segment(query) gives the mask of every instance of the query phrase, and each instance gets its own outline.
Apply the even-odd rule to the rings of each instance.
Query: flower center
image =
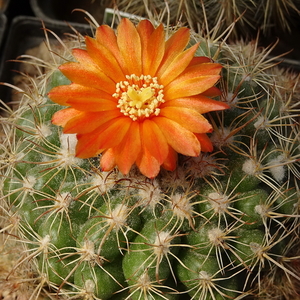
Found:
[[[154,115],[158,116],[160,112],[159,108],[160,104],[165,102],[163,98],[163,85],[159,85],[156,77],[152,77],[149,75],[144,75],[138,76],[134,74],[130,75],[126,75],[126,81],[122,81],[116,84],[116,91],[112,96],[119,100],[117,106],[120,110],[125,116],[129,116],[133,121],[147,117],[148,118]]]

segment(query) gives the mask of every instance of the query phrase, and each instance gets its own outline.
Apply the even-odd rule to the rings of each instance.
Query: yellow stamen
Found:
[[[139,109],[143,106],[146,101],[151,99],[154,95],[154,93],[150,87],[148,87],[140,91],[138,91],[134,89],[131,87],[129,87],[127,93],[128,96],[130,100],[133,100],[130,103],[131,106],[134,106]]]
[[[154,115],[158,116],[160,112],[159,105],[164,102],[163,96],[163,86],[158,84],[156,77],[142,75],[139,77],[133,74],[125,77],[128,80],[120,82],[116,84],[116,93],[112,96],[118,99],[118,104],[117,106],[123,114],[130,117],[135,121],[142,118],[149,117]]]

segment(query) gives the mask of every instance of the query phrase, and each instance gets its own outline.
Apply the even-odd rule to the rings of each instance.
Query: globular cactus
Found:
[[[12,271],[10,277],[24,265],[33,273],[29,299],[37,298],[41,294],[60,299],[194,299],[203,300],[257,298],[295,299],[298,294],[297,283],[300,279],[297,269],[299,262],[299,157],[299,76],[279,69],[272,59],[268,60],[269,49],[259,50],[256,43],[232,45],[213,43],[194,33],[190,45],[195,50],[186,65],[195,68],[203,67],[195,86],[179,81],[180,91],[173,85],[180,100],[175,97],[174,107],[185,100],[189,109],[205,110],[204,129],[193,127],[188,119],[179,120],[175,114],[169,117],[192,129],[188,137],[173,131],[174,139],[180,139],[181,149],[178,140],[167,143],[180,150],[191,147],[186,141],[200,133],[197,140],[205,152],[192,156],[179,155],[176,163],[176,155],[157,162],[164,152],[155,145],[150,156],[145,149],[141,158],[131,159],[133,148],[124,156],[130,163],[118,160],[118,153],[129,149],[127,143],[115,140],[125,124],[115,127],[115,134],[107,136],[107,145],[96,148],[97,134],[83,147],[78,143],[94,125],[96,118],[82,120],[78,112],[90,109],[83,101],[88,101],[93,110],[99,103],[101,111],[110,110],[111,103],[104,98],[105,106],[95,98],[93,87],[103,89],[107,87],[97,85],[95,74],[109,74],[109,79],[121,74],[111,72],[124,64],[114,43],[104,46],[105,40],[96,44],[94,39],[79,40],[73,52],[62,50],[54,64],[47,63],[49,71],[32,81],[32,86],[24,92],[18,109],[2,119],[5,135],[1,149],[2,205],[9,222],[4,230],[15,237],[23,252]],[[137,111],[149,119],[143,105],[172,93],[163,87],[160,80],[167,82],[168,78],[149,81],[135,73],[124,85],[117,85],[116,97],[125,100],[117,107],[124,110],[132,123],[141,121]],[[138,25],[140,36],[146,35],[144,47],[153,32],[158,36],[150,41],[163,38],[161,26],[155,30],[149,22],[143,20],[145,27]],[[71,89],[78,81],[91,87],[90,94],[74,94]],[[150,113],[151,118],[157,117],[169,102],[160,101]],[[105,56],[88,58],[86,46],[90,55],[95,48],[115,59],[108,61]],[[114,32],[105,26],[97,30],[106,32],[109,42],[115,41]],[[174,35],[179,45],[188,33],[182,28]],[[136,34],[133,24],[124,18],[121,23]],[[136,103],[145,102],[140,106],[131,104],[130,111],[124,105],[126,99]],[[220,63],[223,67],[218,84],[222,94],[213,86],[219,77]],[[122,58],[133,68],[136,57]],[[203,109],[194,101],[199,95],[203,97]],[[134,43],[128,51],[135,51],[139,46]],[[129,47],[131,41],[117,41]],[[95,151],[102,154],[84,158]],[[150,142],[160,141],[149,134]],[[125,34],[124,28],[119,28],[118,35]],[[50,99],[71,108],[66,109]],[[198,85],[207,85],[201,92]],[[90,75],[86,76],[85,67],[89,69]],[[147,65],[149,73],[154,65]],[[142,140],[150,148],[149,141]],[[142,79],[145,85],[138,86]],[[218,96],[218,101],[209,98]],[[154,57],[152,64],[158,63]],[[132,145],[138,146],[133,139]]]
[[[300,4],[299,0],[279,0],[275,1],[271,0],[229,0],[225,1],[213,0],[170,1],[164,2],[156,0],[116,0],[115,4],[120,10],[145,17],[154,16],[165,22],[169,22],[173,24],[180,22],[184,24],[187,23],[197,31],[206,26],[211,30],[219,20],[218,33],[220,35],[230,27],[235,24],[231,32],[231,38],[237,40],[242,36],[249,38],[256,35],[258,32],[262,32],[265,37],[269,37],[273,34],[278,35],[283,37],[282,33],[288,33],[297,27],[297,22],[300,12]]]

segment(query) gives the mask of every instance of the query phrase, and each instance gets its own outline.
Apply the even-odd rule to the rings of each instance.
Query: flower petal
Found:
[[[177,152],[169,146],[169,149],[168,154],[163,164],[162,165],[163,168],[169,171],[173,171],[175,170],[177,166],[177,162],[178,156]]]
[[[89,37],[86,37],[86,43],[87,51],[90,56],[106,75],[115,82],[117,82],[121,81],[125,79],[125,76],[118,62],[114,56],[106,47],[99,43],[94,39]]]
[[[138,159],[136,163],[139,169],[142,174],[149,178],[155,178],[158,174],[160,170],[160,165],[158,161],[151,155],[147,148],[144,148],[143,152],[142,153]]]
[[[204,152],[212,152],[213,150],[213,146],[211,141],[207,135],[203,133],[195,133],[195,135],[199,141],[201,146],[201,151]]]
[[[207,63],[212,62],[210,58],[209,57],[201,56],[194,56],[190,63],[191,66],[197,64]]]
[[[115,91],[115,82],[110,79],[101,69],[96,66],[94,61],[90,57],[86,51],[81,49],[74,49],[73,54],[79,62],[72,62],[66,63],[60,66],[59,69],[65,76],[73,82],[89,87],[100,89],[112,95]]]
[[[67,101],[67,104],[81,111],[85,111],[98,112],[116,109],[117,105],[115,101],[104,99],[100,97],[98,98],[86,97],[88,98],[83,99],[73,98]]]
[[[157,76],[159,77],[160,84],[166,86],[185,70],[190,63],[199,45],[200,44],[195,44],[195,45],[186,50],[178,55],[173,61],[171,65],[170,65],[165,69],[163,73],[159,72]]]
[[[68,85],[57,86],[50,91],[48,95],[51,99],[53,101],[61,105],[68,106],[72,106],[76,109],[86,111],[99,111],[108,110],[116,108],[116,99],[109,94],[103,91],[81,85],[73,83]]]
[[[115,156],[114,152],[112,148],[110,148],[104,152],[100,160],[100,167],[102,171],[107,172],[113,169],[116,165],[115,160]]]
[[[188,44],[190,37],[188,28],[182,27],[177,31],[166,41],[165,46],[165,52],[161,65],[159,66],[157,74],[163,74],[165,71],[173,61],[180,53],[184,51],[185,48]]]
[[[210,88],[219,80],[220,76],[218,75],[209,75],[205,76],[201,76],[194,78],[183,80],[175,80],[168,85],[164,90],[164,93],[165,99],[169,99],[169,100],[178,98],[182,98],[196,95],[204,92],[208,89]]]
[[[143,142],[145,148],[147,148],[150,154],[161,164],[163,163],[167,156],[168,152],[168,144],[165,137],[160,129],[156,124],[156,123],[148,119],[146,119],[141,125],[141,134]]]
[[[131,123],[131,119],[126,117],[122,117],[115,119],[113,119],[103,124],[96,129],[92,132],[85,134],[78,134],[77,137],[78,141],[76,149],[76,156],[82,158],[87,158],[95,156],[101,149],[105,149],[112,148],[116,146],[121,143],[127,132],[129,128]]]
[[[81,114],[78,115],[74,117],[67,122],[64,127],[64,133],[71,133],[86,134],[95,130],[103,124],[113,119],[120,117],[121,115],[120,111],[118,109],[109,111],[101,112],[88,112]]]
[[[205,133],[210,132],[212,131],[212,127],[211,125],[206,118],[204,118],[201,114],[194,110],[189,108],[167,107],[164,108],[160,110],[160,116],[163,116],[172,120],[179,124],[183,127],[192,132],[197,133]]]
[[[221,64],[207,63],[203,63],[188,67],[183,73],[174,80],[167,85],[164,89],[164,94],[166,99],[172,99],[191,96],[199,94],[204,92],[208,89],[212,87],[218,80],[220,78],[219,74],[222,68]]]
[[[145,19],[146,20],[141,20],[138,24],[136,28],[140,37],[141,42],[142,54],[143,73],[146,74],[144,71],[144,66],[145,62],[148,58],[149,53],[148,53],[147,49],[151,35],[155,29],[151,22],[149,20]]]
[[[132,22],[127,19],[122,19],[117,29],[117,42],[122,56],[126,65],[129,75],[132,74],[139,76],[142,74],[141,49],[141,43],[139,35],[135,27]]]
[[[128,73],[128,70],[126,68],[125,63],[121,55],[117,41],[117,37],[114,30],[110,27],[107,25],[102,25],[97,28],[96,33],[96,38],[97,42],[109,49],[110,51],[118,62],[124,72],[124,73]]]
[[[157,69],[161,62],[164,55],[165,36],[164,29],[162,24],[155,29],[154,30],[153,26],[149,20],[143,20],[138,24],[137,29],[140,36],[142,47],[143,74],[147,75],[154,76],[157,70]]]
[[[52,117],[52,123],[55,125],[64,127],[67,123],[70,120],[75,117],[81,116],[82,114],[83,113],[73,108],[67,108],[56,112],[54,114]]]
[[[193,133],[180,125],[176,122],[167,118],[158,116],[158,117],[152,119],[159,127],[163,133],[169,145],[177,152],[185,155],[192,156],[198,156],[200,152],[200,146],[199,142]]]
[[[203,97],[203,94],[192,97],[175,99],[168,101],[167,101],[160,106],[161,110],[165,107],[190,108],[196,110],[197,110],[198,113],[203,114],[208,112],[222,110],[230,108],[225,102],[214,100],[204,96]]]
[[[208,89],[204,92],[202,94],[203,96],[212,97],[216,97],[221,95],[221,93],[220,89],[214,86],[212,86],[212,87]]]
[[[122,143],[113,149],[115,162],[122,174],[128,174],[132,166],[135,162],[141,152],[141,142],[140,127],[138,122],[132,122],[129,129],[127,134]]]
[[[201,76],[212,75],[219,75],[220,72],[222,68],[222,65],[215,63],[203,63],[199,64],[191,65],[190,66],[186,68],[182,74],[177,78],[176,77],[176,81],[184,80],[186,79],[193,78]]]
[[[155,29],[153,25],[149,20],[145,19],[139,22],[136,28],[139,34],[141,40],[141,44],[142,48],[147,48],[149,41],[151,35]]]

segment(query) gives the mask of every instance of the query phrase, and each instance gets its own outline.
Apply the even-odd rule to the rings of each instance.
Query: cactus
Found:
[[[143,176],[153,173],[135,166],[125,175],[114,165],[104,171],[99,167],[99,157],[81,158],[76,157],[77,135],[63,132],[62,128],[54,124],[65,125],[59,117],[63,107],[50,99],[55,87],[69,86],[72,75],[60,71],[57,66],[76,61],[66,44],[52,63],[48,62],[43,65],[48,71],[31,81],[31,86],[25,91],[16,88],[22,95],[18,109],[12,111],[6,106],[8,114],[0,120],[5,134],[1,148],[1,204],[4,221],[3,231],[14,237],[13,241],[22,251],[8,278],[27,277],[31,289],[21,290],[25,299],[37,299],[40,295],[64,299],[197,299],[202,300],[254,298],[262,299],[279,298],[294,299],[298,294],[297,283],[300,279],[297,269],[299,261],[299,178],[300,172],[299,95],[298,76],[290,71],[282,71],[268,55],[271,49],[260,49],[255,42],[247,44],[240,42],[235,44],[217,43],[194,33],[189,46],[202,42],[194,54],[198,57],[206,56],[224,67],[218,85],[222,93],[218,97],[219,109],[212,109],[205,115],[214,129],[209,137],[214,149],[192,157],[179,154],[176,170],[162,169],[157,176]],[[71,41],[71,47],[84,49],[86,40],[80,37]],[[212,88],[209,92],[216,97],[216,89]],[[203,140],[204,151],[210,142]],[[8,239],[4,245],[10,246]]]
[[[254,0],[247,0],[237,1],[231,0],[227,1],[206,0],[202,1],[194,1],[194,4],[197,8],[193,14],[194,23],[200,18],[206,17],[208,21],[210,28],[214,27],[216,19],[223,19],[223,23],[219,30],[220,33],[233,23],[236,23],[232,36],[233,38],[237,39],[241,36],[246,36],[250,37],[258,31],[262,31],[265,36],[270,36],[270,34],[281,31],[286,32],[291,31],[296,22],[300,12],[299,1],[295,0],[281,0],[277,1],[267,0],[260,1]],[[206,8],[201,9],[201,5]]]
[[[224,1],[212,0],[168,1],[166,4],[161,1],[153,0],[116,0],[115,3],[119,9],[134,14],[145,17],[154,16],[167,23],[176,24],[177,22],[186,23],[196,30],[203,29],[204,19],[210,30],[215,27],[217,19],[219,20],[218,33],[220,35],[229,27],[235,24],[231,32],[231,39],[238,40],[241,36],[250,38],[261,30],[266,37],[274,34],[278,37],[278,32],[288,33],[297,27],[297,21],[299,17],[300,9],[300,4],[298,0],[264,0],[260,1],[256,0],[230,0]]]

